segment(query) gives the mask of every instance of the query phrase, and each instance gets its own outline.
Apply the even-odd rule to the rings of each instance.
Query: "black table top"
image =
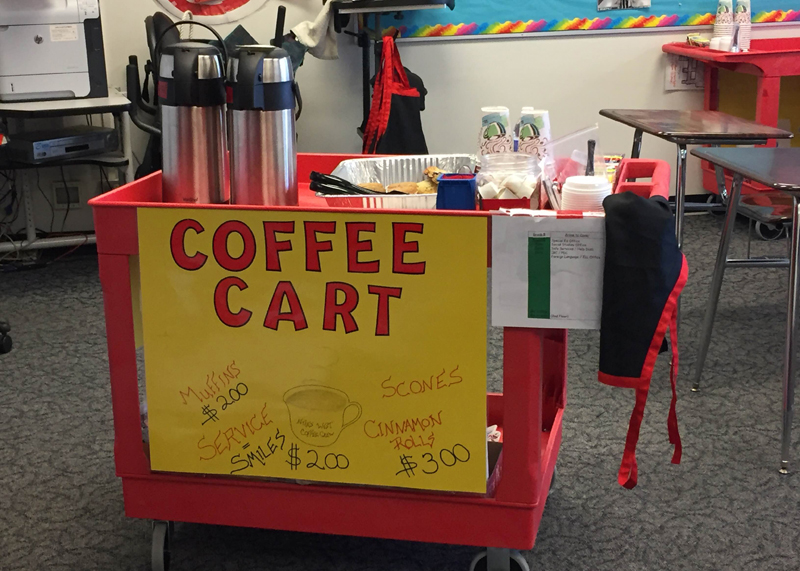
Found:
[[[800,148],[699,148],[692,150],[692,154],[700,158],[739,174],[749,179],[780,191],[794,193],[800,193]]]
[[[675,142],[706,141],[710,143],[726,141],[764,141],[768,139],[787,139],[793,136],[791,132],[765,125],[716,111],[690,110],[646,110],[602,109],[600,115],[643,131],[649,134]]]

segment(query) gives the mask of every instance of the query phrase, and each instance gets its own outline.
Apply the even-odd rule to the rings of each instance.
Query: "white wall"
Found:
[[[298,73],[304,104],[303,116],[298,126],[301,151],[336,152],[360,152],[360,142],[356,133],[362,115],[360,50],[351,41],[343,40],[340,46],[340,61],[320,61],[309,56]],[[160,9],[153,0],[101,0],[105,47],[109,84],[125,91],[125,68],[129,55],[137,55],[142,67],[148,56],[144,24],[145,17]],[[280,2],[273,0],[257,13],[235,24],[216,26],[217,31],[224,37],[240,23],[261,43],[267,43],[274,36],[277,8],[281,3],[287,7],[286,31],[302,21],[315,19],[322,5],[321,0],[291,0]],[[196,28],[196,37],[210,37],[206,31]]]
[[[530,105],[550,111],[553,136],[557,137],[596,123],[601,125],[600,146],[603,152],[630,154],[633,130],[600,117],[599,110],[605,108],[702,108],[702,92],[664,92],[666,56],[660,50],[664,43],[685,39],[685,34],[671,32],[596,36],[556,36],[549,38],[458,41],[443,43],[420,43],[401,48],[404,64],[422,76],[430,93],[424,119],[426,134],[432,152],[451,150],[473,152],[476,145],[481,106],[504,105],[512,109],[512,117],[518,114],[521,107]],[[674,161],[674,146],[655,138],[646,138],[643,147],[643,156]]]
[[[583,36],[554,35],[550,37],[407,42],[398,44],[404,64],[422,77],[429,92],[423,122],[431,153],[475,152],[481,105],[506,105],[515,113],[526,104],[550,110],[554,136],[559,136],[597,122],[601,124],[601,147],[604,152],[630,153],[632,129],[599,117],[598,111],[603,108],[702,108],[702,92],[664,92],[665,57],[660,48],[664,43],[685,40],[687,30]],[[357,152],[361,146],[355,130],[361,121],[361,53],[350,37],[340,36],[340,60],[322,61],[309,57],[298,73],[306,107],[298,126],[300,150],[323,152]],[[101,1],[110,86],[124,87],[124,68],[129,54],[139,54],[141,64],[147,59],[143,19],[158,8],[153,0]],[[263,10],[241,22],[258,41],[266,43],[273,35],[278,2],[272,1]],[[287,0],[287,30],[301,21],[314,18],[321,4],[318,0]],[[674,164],[675,146],[648,136],[643,145],[643,156],[665,159]],[[800,29],[785,26],[754,29],[754,37],[795,36]],[[690,191],[699,191],[699,164],[692,160],[689,181]],[[234,26],[219,26],[220,34],[226,35]]]
[[[400,42],[399,47],[404,64],[423,78],[429,92],[423,122],[431,153],[475,152],[482,105],[506,105],[516,114],[523,105],[550,109],[553,135],[557,137],[598,122],[601,126],[601,150],[630,154],[632,129],[599,117],[598,111],[604,107],[698,109],[702,107],[702,92],[664,92],[665,57],[660,50],[664,43],[684,40],[687,30],[601,35],[553,35],[544,37]],[[298,126],[300,150],[316,152],[358,152],[361,144],[355,130],[362,120],[361,53],[350,36],[340,36],[340,60],[322,61],[309,57],[297,73],[306,105]],[[153,0],[101,0],[109,85],[125,91],[125,68],[129,54],[137,54],[142,66],[147,58],[144,18],[160,8]],[[273,0],[261,11],[240,22],[260,42],[266,43],[273,37],[278,0]],[[38,226],[48,230],[51,212],[43,196],[61,176],[51,168],[41,172],[42,193],[34,192],[34,208]],[[287,0],[287,30],[304,20],[315,18],[322,2],[318,0]],[[72,166],[66,170],[67,181],[82,181],[82,195],[90,196],[99,189],[98,170]],[[648,136],[644,141],[643,156],[664,159],[674,164],[675,146]],[[64,230],[91,230],[91,210],[85,205],[71,212]],[[754,37],[798,36],[800,27],[783,26],[754,29]],[[701,192],[698,161],[691,159],[688,192]],[[135,154],[141,158],[146,137],[135,127]],[[234,28],[234,24],[217,27],[224,37]],[[55,213],[55,230],[61,229],[62,211]],[[28,182],[37,191],[35,179]]]

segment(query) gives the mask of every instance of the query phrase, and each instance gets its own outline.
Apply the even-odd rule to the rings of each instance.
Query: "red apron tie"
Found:
[[[682,453],[682,445],[678,427],[676,408],[677,397],[676,386],[676,381],[678,373],[678,360],[679,362],[677,331],[677,307],[672,315],[669,327],[672,346],[672,358],[670,370],[670,379],[672,391],[672,396],[668,418],[668,426],[669,442],[674,445],[674,451],[672,461],[673,464],[680,464]]]
[[[649,390],[649,379],[644,388],[636,388],[636,402],[631,416],[621,465],[618,474],[618,483],[627,489],[632,489],[637,485],[638,477],[638,468],[635,454],[645,407]],[[677,305],[669,317],[669,326],[672,348],[672,359],[670,369],[670,378],[672,395],[668,417],[668,426],[669,442],[674,445],[672,464],[679,464],[682,456],[682,445],[678,427],[676,408],[677,397],[676,382],[678,371],[677,316]]]
[[[636,402],[631,416],[621,465],[618,474],[618,483],[629,490],[636,486],[638,478],[638,470],[635,453],[648,394],[649,387],[645,388],[636,389]]]

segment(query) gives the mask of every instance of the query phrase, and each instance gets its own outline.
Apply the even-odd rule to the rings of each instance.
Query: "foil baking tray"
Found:
[[[420,182],[425,179],[424,170],[433,165],[447,173],[472,173],[478,163],[476,155],[460,154],[458,155],[428,155],[379,157],[363,159],[351,159],[341,162],[332,174],[355,184],[369,183],[380,183],[385,187],[393,184],[405,182]],[[436,194],[351,196],[329,195],[317,193],[318,197],[325,198],[329,206],[338,207],[388,209],[436,209]]]

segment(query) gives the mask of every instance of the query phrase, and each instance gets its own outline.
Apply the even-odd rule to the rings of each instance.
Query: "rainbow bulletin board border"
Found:
[[[708,13],[690,16],[668,15],[657,16],[580,18],[556,20],[535,20],[499,23],[470,23],[391,27],[387,29],[388,33],[398,32],[401,37],[415,38],[511,34],[545,32],[656,28],[683,26],[696,26],[713,25],[716,15]],[[759,12],[752,17],[753,23],[800,22],[800,10],[775,10],[766,12]]]

